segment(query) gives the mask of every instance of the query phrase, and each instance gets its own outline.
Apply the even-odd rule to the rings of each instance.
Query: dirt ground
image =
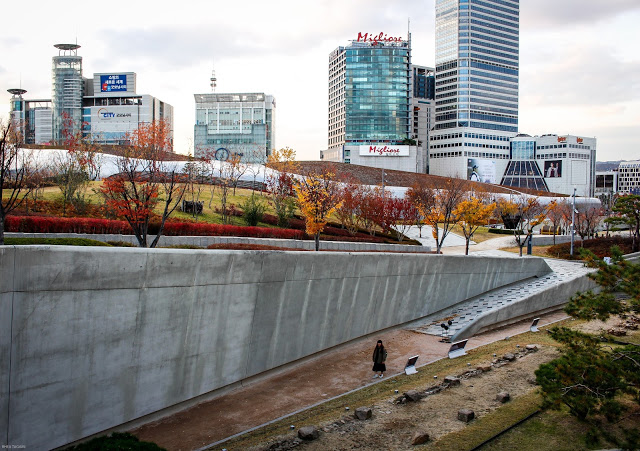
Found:
[[[304,445],[304,451],[345,450],[361,449],[368,450],[405,450],[412,449],[412,439],[417,432],[428,433],[432,441],[463,428],[467,425],[457,419],[457,411],[464,408],[473,410],[477,419],[502,405],[496,399],[496,395],[501,392],[508,392],[513,399],[536,389],[534,372],[541,364],[554,358],[558,354],[555,348],[541,347],[538,352],[529,354],[511,363],[469,379],[462,379],[460,386],[450,388],[414,403],[402,404],[393,404],[393,398],[383,403],[373,406],[374,417],[368,421],[353,421],[337,429],[324,427],[320,439]]]
[[[380,379],[372,379],[371,354],[377,338],[383,339],[389,353],[386,378],[402,372],[408,357],[419,354],[418,366],[447,356],[450,344],[440,342],[439,337],[418,333],[403,328],[384,332],[328,351],[315,358],[275,373],[268,374],[263,379],[158,421],[147,424],[131,432],[143,440],[151,441],[169,450],[194,450],[352,390],[374,383]],[[463,399],[478,399],[479,404],[472,406],[479,412],[494,404],[495,390],[487,393],[487,387],[503,386],[514,393],[532,388],[523,373],[511,373],[517,370],[531,373],[539,364],[539,357],[527,358],[523,369],[519,370],[520,362],[512,369],[506,369],[487,376],[486,380],[469,382],[473,387],[465,385],[454,392]],[[467,346],[469,349],[527,331],[530,320],[471,338]],[[448,415],[438,410],[449,405],[457,409],[459,404],[458,400],[433,409],[424,415],[442,418],[443,424],[449,424]],[[389,425],[395,421],[408,422],[403,416],[405,411],[397,411],[398,419],[390,413],[378,413],[378,421],[385,417],[383,423]],[[540,325],[566,317],[563,312],[542,315]],[[428,400],[420,406],[441,406]],[[327,447],[318,449],[352,449]],[[479,394],[485,394],[489,397],[482,403],[484,398]],[[381,410],[391,412],[391,408]],[[511,387],[511,383],[520,385]],[[539,356],[546,356],[543,351]],[[452,400],[457,400],[452,393]]]

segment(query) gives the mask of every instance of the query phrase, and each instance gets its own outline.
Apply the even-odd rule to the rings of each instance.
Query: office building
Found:
[[[423,66],[412,65],[412,81],[411,112],[412,116],[411,131],[411,139],[415,140],[418,148],[418,173],[429,173],[429,147],[430,135],[433,127],[433,123],[435,108],[435,69]]]
[[[150,95],[136,93],[137,75],[131,72],[93,73],[93,79],[86,80],[86,94],[83,98],[83,115],[82,120],[84,136],[93,142],[105,145],[126,145],[128,141],[128,136],[142,124],[162,120],[168,124],[170,131],[170,141],[173,142],[173,107],[166,103]]]
[[[194,128],[194,156],[199,157],[208,157],[223,161],[234,155],[240,156],[244,162],[262,163],[275,147],[275,112],[276,104],[274,96],[261,93],[210,93],[208,94],[195,94],[195,108],[196,122]]]
[[[409,143],[412,132],[411,97],[412,85],[410,40],[383,34],[358,33],[358,37],[349,45],[336,48],[329,56],[329,94],[328,149],[321,154],[324,160],[415,172],[419,170],[418,149]]]
[[[519,0],[444,0],[436,2],[435,128],[430,140],[430,173],[443,176],[464,177],[467,171],[468,160],[472,155],[490,161],[509,160],[510,148],[509,139],[517,135],[518,127],[519,42]]]
[[[623,194],[633,194],[640,195],[640,161],[625,161],[620,163],[618,170],[618,193]]]
[[[173,142],[173,110],[172,106],[150,95],[136,94],[136,74],[132,72],[96,73],[93,79],[84,78],[82,71],[82,57],[77,54],[80,46],[76,44],[55,44],[59,54],[52,59],[52,99],[23,99],[24,89],[11,89],[11,117],[21,128],[26,144],[37,144],[60,145],[64,143],[66,134],[78,135],[82,131],[82,136],[92,142],[103,145],[128,145],[128,135],[142,124],[162,120],[168,123],[170,128],[170,141]]]

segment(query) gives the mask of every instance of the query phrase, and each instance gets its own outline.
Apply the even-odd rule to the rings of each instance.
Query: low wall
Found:
[[[260,238],[217,236],[163,236],[159,239],[159,247],[166,247],[176,245],[185,245],[198,246],[204,248],[212,244],[255,244],[305,250],[315,250],[315,241],[305,240]],[[341,241],[324,241],[320,242],[320,250],[343,251],[403,252],[408,253],[418,253],[431,252],[431,248],[427,246],[392,244],[368,243]],[[28,238],[85,238],[104,242],[113,241],[120,241],[138,245],[137,240],[134,235],[108,234],[41,233],[5,233],[5,237]],[[147,242],[152,243],[153,236]]]
[[[0,443],[25,445],[29,449],[51,449],[161,410],[370,333],[420,318],[489,290],[551,271],[543,259],[510,259],[419,254],[375,254],[365,253],[222,251],[53,246],[0,246]]]

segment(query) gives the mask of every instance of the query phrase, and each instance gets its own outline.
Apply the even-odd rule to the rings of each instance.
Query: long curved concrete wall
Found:
[[[0,443],[25,445],[29,449],[50,449],[150,414],[361,336],[428,315],[486,291],[527,278],[546,274],[551,270],[542,259],[509,259],[455,256],[403,254],[281,252],[87,248],[55,246],[0,246]]]

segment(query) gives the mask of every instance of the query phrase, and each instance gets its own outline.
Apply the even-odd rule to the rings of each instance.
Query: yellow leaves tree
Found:
[[[319,251],[319,239],[320,235],[327,223],[329,218],[341,205],[340,190],[338,184],[334,181],[335,177],[335,172],[329,167],[325,167],[318,171],[310,173],[305,176],[295,180],[294,187],[300,208],[305,220],[307,235],[314,236],[315,242],[315,250]]]
[[[474,232],[482,225],[486,225],[489,219],[492,215],[496,207],[495,203],[487,204],[480,199],[476,198],[471,198],[471,199],[460,202],[454,211],[454,216],[456,216],[466,241],[465,255],[468,255],[469,251],[469,244]]]
[[[278,220],[278,225],[282,227],[287,227],[289,223],[289,219],[293,216],[295,206],[294,191],[294,178],[292,174],[297,170],[297,165],[295,159],[295,151],[290,148],[286,147],[279,150],[275,150],[269,155],[267,159],[265,175],[267,190],[269,194],[270,202],[274,209]]]

